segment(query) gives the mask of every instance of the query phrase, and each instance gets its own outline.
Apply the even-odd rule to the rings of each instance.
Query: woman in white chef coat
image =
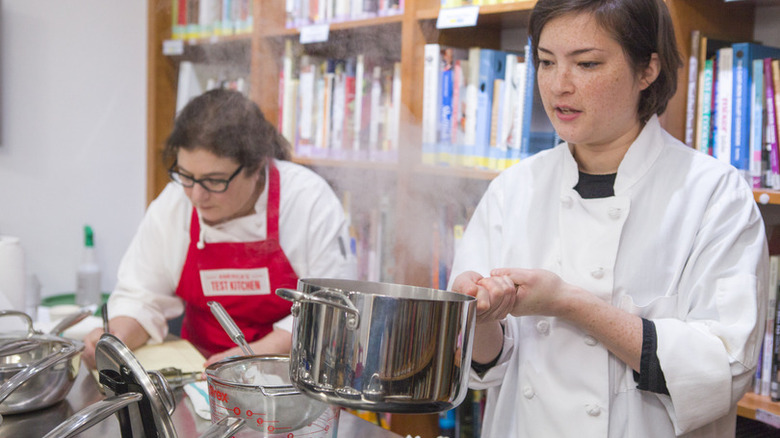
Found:
[[[160,342],[168,333],[167,321],[184,313],[180,336],[191,341],[208,359],[207,363],[241,353],[211,313],[207,301],[219,301],[237,324],[256,354],[289,353],[292,327],[291,303],[274,295],[277,288],[296,288],[298,277],[348,278],[354,274],[355,260],[347,251],[347,225],[341,204],[325,180],[307,168],[292,163],[289,144],[264,117],[259,108],[241,93],[227,90],[212,90],[194,99],[183,108],[167,141],[164,155],[172,164],[169,171],[172,180],[151,204],[119,267],[118,282],[108,301],[109,329],[132,349],[149,341]],[[102,332],[99,328],[86,337],[85,361],[94,367],[94,347]]]
[[[734,437],[737,404],[753,378],[763,330],[767,284],[767,248],[763,222],[747,183],[734,167],[685,146],[662,129],[657,118],[675,91],[680,62],[669,12],[662,0],[539,0],[531,14],[529,30],[538,84],[545,110],[564,143],[518,163],[493,180],[471,218],[454,261],[451,289],[477,297],[478,319],[474,343],[471,387],[488,390],[483,435],[489,438],[522,437]]]

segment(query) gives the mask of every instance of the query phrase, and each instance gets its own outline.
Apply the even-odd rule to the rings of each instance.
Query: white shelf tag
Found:
[[[755,419],[764,423],[772,426],[776,428],[780,428],[780,416],[764,410],[762,409],[756,409],[756,415]]]
[[[476,25],[479,13],[479,6],[465,6],[467,7],[449,8],[440,9],[436,25],[437,29],[441,29],[463,27],[470,27]]]
[[[184,52],[184,41],[180,39],[170,39],[168,40],[164,40],[162,49],[163,55],[170,56],[182,55]]]
[[[301,27],[300,32],[300,43],[303,44],[314,43],[327,42],[329,35],[329,24],[315,24]]]

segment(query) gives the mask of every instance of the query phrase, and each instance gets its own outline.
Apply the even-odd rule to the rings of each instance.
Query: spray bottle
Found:
[[[82,261],[77,270],[77,280],[75,296],[77,305],[81,306],[96,305],[100,306],[102,299],[100,283],[101,273],[99,265],[97,263],[94,248],[94,236],[92,228],[88,225],[84,225],[84,249]]]

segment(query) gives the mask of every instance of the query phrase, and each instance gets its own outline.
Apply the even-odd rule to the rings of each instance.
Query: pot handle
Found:
[[[28,380],[34,376],[53,366],[63,360],[68,359],[80,353],[84,345],[78,346],[72,344],[68,344],[54,354],[51,354],[29,365],[17,373],[0,386],[0,404],[14,391]]]
[[[88,406],[70,417],[46,434],[43,438],[67,438],[72,437],[88,429],[132,403],[142,400],[143,394],[135,392],[130,392],[113,396],[94,403]]]
[[[296,303],[305,302],[321,304],[337,308],[347,313],[346,322],[347,328],[353,330],[358,329],[360,318],[360,314],[358,310],[350,300],[337,290],[324,288],[324,289],[317,291],[317,295],[308,294],[297,290],[282,288],[278,288],[276,291],[277,296]]]
[[[229,438],[242,429],[246,424],[245,420],[237,417],[226,416],[218,422],[211,425],[205,431],[199,438]]]
[[[27,338],[29,338],[36,334],[36,332],[33,327],[33,322],[31,317],[26,313],[14,310],[0,310],[0,317],[9,316],[17,316],[21,318],[26,322],[27,326]]]

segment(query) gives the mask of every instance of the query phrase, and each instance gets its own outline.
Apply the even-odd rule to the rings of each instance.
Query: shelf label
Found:
[[[479,13],[479,6],[464,6],[466,7],[450,8],[446,8],[440,9],[437,19],[436,28],[441,29],[463,27],[470,27],[476,25]]]
[[[184,41],[180,39],[171,39],[167,40],[164,40],[162,50],[164,55],[169,56],[173,56],[182,55],[184,52]]]
[[[755,419],[764,423],[772,426],[776,428],[780,428],[780,417],[776,414],[766,411],[762,409],[756,409],[756,414]]]
[[[314,43],[327,42],[329,35],[329,24],[319,24],[304,26],[300,28],[300,43],[303,44]]]

